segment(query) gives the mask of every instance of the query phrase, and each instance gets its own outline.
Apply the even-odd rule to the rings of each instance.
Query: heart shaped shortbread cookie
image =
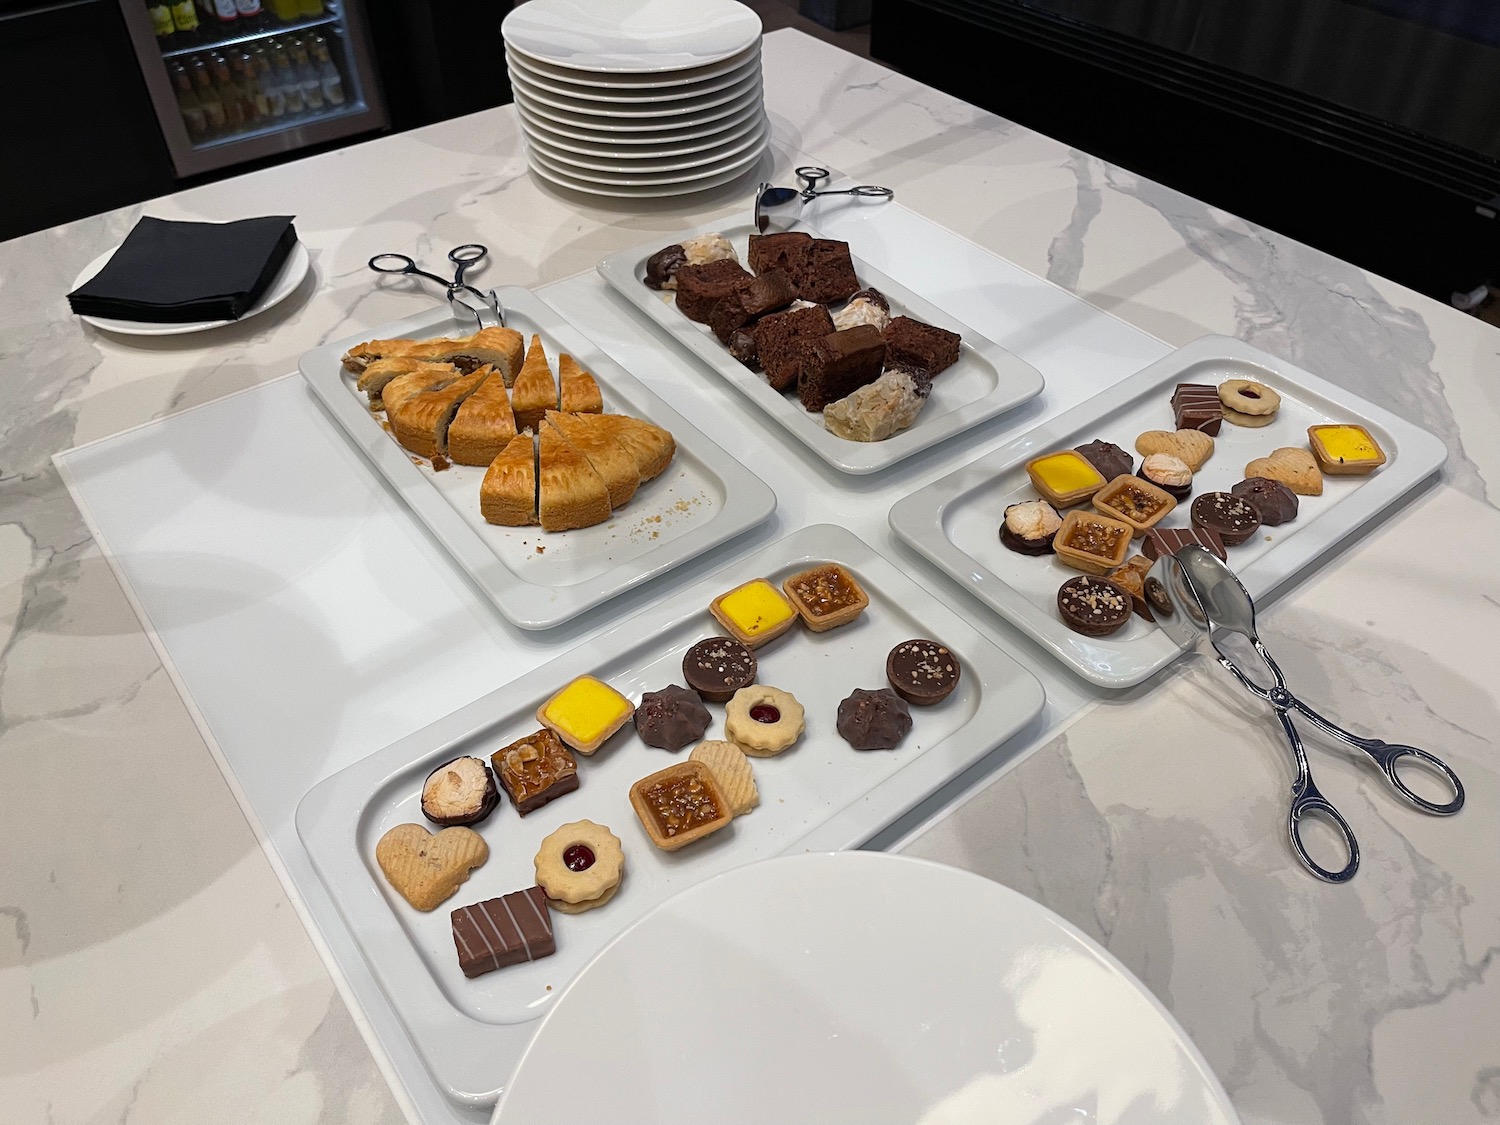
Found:
[[[1290,447],[1274,449],[1269,456],[1256,459],[1246,465],[1245,474],[1247,478],[1260,477],[1278,481],[1286,485],[1295,493],[1302,495],[1317,496],[1323,493],[1323,476],[1311,452],[1305,449]]]
[[[1169,454],[1177,457],[1186,463],[1193,472],[1197,472],[1212,455],[1214,448],[1214,439],[1202,431],[1190,429],[1182,429],[1175,431],[1154,430],[1143,433],[1136,439],[1135,448],[1143,457],[1159,453]]]
[[[390,884],[417,910],[429,911],[454,894],[459,886],[466,881],[471,870],[484,863],[488,857],[488,847],[482,837],[467,827],[449,827],[433,835],[420,824],[406,823],[395,826],[382,836],[376,847],[376,860]]]

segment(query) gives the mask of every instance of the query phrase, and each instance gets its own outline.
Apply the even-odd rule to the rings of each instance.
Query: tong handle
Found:
[[[1399,795],[1418,809],[1433,815],[1448,816],[1461,811],[1465,802],[1464,786],[1455,772],[1441,759],[1425,750],[1405,744],[1391,744],[1376,738],[1366,738],[1355,735],[1317,713],[1300,700],[1288,695],[1291,704],[1322,731],[1360,750],[1370,758]],[[1418,761],[1443,778],[1452,793],[1452,798],[1445,802],[1434,802],[1415,792],[1400,776],[1397,765],[1410,759]]]
[[[1299,860],[1308,871],[1318,878],[1330,883],[1343,883],[1349,881],[1357,871],[1360,860],[1359,846],[1348,823],[1332,804],[1318,790],[1309,776],[1304,775],[1293,788],[1288,821],[1288,832],[1291,845]],[[1310,854],[1299,835],[1306,816],[1320,817],[1331,823],[1342,836],[1348,858],[1344,868],[1337,870],[1324,869]]]

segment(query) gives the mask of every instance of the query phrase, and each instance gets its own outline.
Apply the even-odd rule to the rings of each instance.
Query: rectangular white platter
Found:
[[[959,360],[936,377],[929,400],[911,427],[877,443],[842,440],[827,430],[820,414],[805,410],[793,394],[775,391],[761,374],[736,361],[706,326],[690,320],[676,309],[673,292],[653,290],[644,284],[646,260],[668,243],[655,242],[608,256],[599,263],[598,272],[614,289],[721,377],[746,394],[755,405],[828,464],[845,473],[857,475],[878,472],[1026,402],[1041,393],[1044,379],[1038,370],[862,260],[851,245],[855,273],[863,286],[878,289],[889,299],[892,315],[904,315],[960,334],[962,340]],[[744,263],[752,226],[709,225],[681,233],[686,238],[716,230],[728,237]]]
[[[728,869],[778,854],[857,847],[1031,721],[1044,705],[1044,690],[1032,674],[850,532],[827,524],[804,528],[624,621],[612,630],[316,785],[302,800],[295,815],[299,838],[434,1080],[457,1102],[481,1106],[495,1100],[550,1001],[608,940],[672,894]],[[832,560],[854,572],[871,602],[856,623],[817,634],[799,625],[758,650],[759,682],[790,691],[806,708],[806,731],[798,743],[778,757],[753,759],[760,805],[710,837],[669,854],[653,846],[628,802],[631,783],[688,756],[646,746],[629,723],[592,757],[579,756],[580,788],[519,819],[507,800],[475,828],[489,844],[490,857],[448,901],[429,914],[417,912],[389,887],[374,861],[375,842],[394,824],[425,821],[419,807],[420,787],[432,769],[461,754],[483,757],[537,729],[536,708],[580,673],[596,674],[638,704],[643,692],[682,682],[681,659],[693,642],[722,632],[706,608],[718,594],[754,577],[778,582],[799,570]],[[468,980],[459,971],[450,930],[450,910],[534,885],[533,859],[543,838],[563,824],[585,818],[607,826],[623,841],[626,875],[613,901],[581,915],[554,914],[556,955]],[[937,706],[912,708],[913,729],[894,751],[855,752],[835,732],[836,705],[856,687],[885,687],[885,656],[897,643],[928,636],[950,647],[962,663],[955,692]],[[723,704],[707,704],[714,720],[704,737],[722,738]]]
[[[1363,424],[1387,452],[1388,463],[1368,476],[1325,476],[1322,496],[1300,496],[1297,519],[1276,527],[1264,527],[1245,544],[1229,549],[1229,563],[1255,599],[1265,598],[1440,468],[1447,450],[1435,436],[1346,390],[1233,338],[1209,335],[1191,343],[1020,438],[938,480],[892,506],[889,523],[897,536],[1091,682],[1118,689],[1139,683],[1181,654],[1164,633],[1138,616],[1111,637],[1088,638],[1068,629],[1055,610],[1058,586],[1078,573],[1051,556],[1029,557],[1002,547],[998,534],[1006,506],[1037,497],[1023,464],[1045,452],[1070,449],[1096,439],[1115,443],[1134,455],[1136,436],[1148,430],[1173,430],[1172,393],[1177,383],[1218,384],[1230,378],[1254,379],[1283,396],[1275,422],[1256,429],[1224,422],[1211,457],[1194,478],[1193,497],[1230,487],[1244,478],[1247,463],[1280,447],[1307,447],[1307,427],[1327,423]],[[1189,498],[1161,522],[1164,527],[1188,527]]]
[[[664,473],[643,485],[629,504],[602,525],[550,534],[537,527],[502,527],[486,523],[479,510],[479,486],[486,468],[456,465],[437,473],[426,459],[414,458],[387,433],[340,359],[349,348],[368,339],[462,335],[473,330],[460,327],[443,306],[307,352],[298,366],[309,387],[411,511],[500,612],[515,625],[528,630],[548,629],[727,541],[770,517],[777,504],[772,490],[616,362],[536,295],[518,286],[496,289],[506,309],[507,324],[527,337],[539,333],[555,372],[559,352],[569,352],[600,384],[606,411],[630,414],[668,429],[677,443],[676,457]]]

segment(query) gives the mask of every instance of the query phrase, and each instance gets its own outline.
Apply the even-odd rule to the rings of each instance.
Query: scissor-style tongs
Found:
[[[758,185],[754,209],[754,221],[757,232],[765,233],[774,219],[796,219],[805,203],[819,196],[841,195],[885,199],[892,199],[895,192],[891,188],[872,185],[863,185],[841,190],[818,190],[818,185],[832,177],[828,169],[814,166],[802,166],[795,169],[795,174],[802,184],[801,188],[779,187],[763,182]]]
[[[505,312],[495,290],[481,291],[465,282],[466,271],[487,256],[487,247],[481,244],[465,244],[450,250],[446,258],[456,267],[453,280],[422,270],[409,255],[395,253],[378,254],[368,261],[369,268],[379,273],[420,276],[444,286],[446,298],[455,318],[465,322],[472,319],[479,329],[487,327],[484,314],[489,312],[497,326],[505,327]]]
[[[1298,712],[1316,728],[1364,753],[1373,762],[1396,793],[1414,807],[1434,815],[1452,815],[1464,807],[1465,795],[1461,780],[1446,763],[1423,749],[1354,735],[1310,708],[1287,689],[1284,674],[1257,635],[1253,600],[1233,572],[1213,554],[1199,546],[1189,546],[1159,559],[1145,580],[1145,593],[1160,626],[1179,644],[1192,649],[1205,634],[1210,639],[1219,663],[1253,694],[1269,703],[1276,711],[1294,756],[1296,771],[1287,826],[1290,842],[1301,863],[1314,875],[1329,882],[1342,883],[1353,877],[1359,865],[1359,847],[1347,821],[1314,785],[1301,738],[1290,713]],[[1348,862],[1339,870],[1326,869],[1311,857],[1299,836],[1303,818],[1309,814],[1325,818],[1338,829],[1347,847]],[[1412,758],[1446,780],[1454,796],[1445,803],[1430,801],[1412,790],[1398,773],[1397,766]],[[1269,687],[1256,682],[1226,652],[1215,632],[1220,630],[1244,636],[1273,678]]]

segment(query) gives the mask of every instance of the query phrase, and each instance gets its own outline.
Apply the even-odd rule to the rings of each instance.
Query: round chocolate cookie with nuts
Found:
[[[1195,499],[1191,508],[1191,520],[1194,525],[1216,532],[1226,547],[1238,546],[1250,538],[1261,526],[1260,516],[1250,501],[1227,492],[1209,492]]]
[[[754,683],[758,672],[758,662],[752,650],[734,638],[715,636],[697,643],[688,650],[683,661],[683,673],[685,681],[702,699],[720,703],[727,702],[740,689]]]
[[[892,687],[901,698],[914,705],[925,706],[937,704],[953,692],[961,677],[961,666],[957,657],[947,648],[929,639],[912,639],[901,643],[889,652],[886,665],[888,679]]]
[[[1063,583],[1057,594],[1058,611],[1066,625],[1075,632],[1091,637],[1103,637],[1118,631],[1130,618],[1133,608],[1132,596],[1124,586],[1110,579],[1082,574]]]

